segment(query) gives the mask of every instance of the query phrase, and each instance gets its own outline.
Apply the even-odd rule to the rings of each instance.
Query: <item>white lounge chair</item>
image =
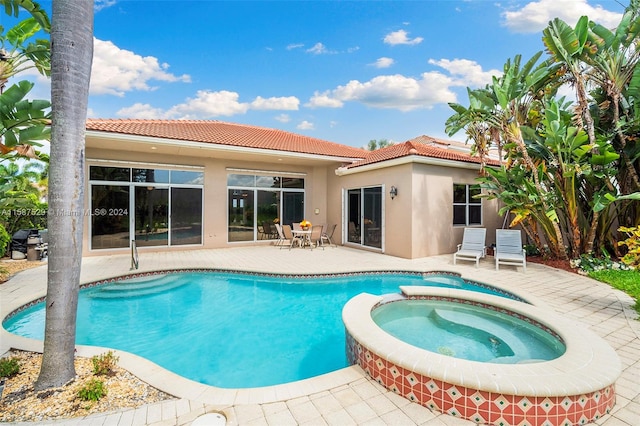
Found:
[[[477,267],[478,267],[480,258],[484,258],[486,254],[486,247],[485,243],[486,237],[486,228],[465,228],[464,230],[462,243],[457,245],[458,251],[453,254],[453,262],[455,266],[457,259],[464,260],[475,261]]]
[[[512,230],[498,229],[496,232],[496,246],[494,256],[495,258],[496,270],[499,270],[499,264],[508,265],[523,266],[523,272],[526,272],[526,252],[523,246],[521,232],[520,230]]]

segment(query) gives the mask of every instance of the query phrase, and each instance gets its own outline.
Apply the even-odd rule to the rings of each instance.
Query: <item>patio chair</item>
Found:
[[[526,272],[526,252],[523,246],[521,232],[520,230],[512,230],[498,229],[496,232],[496,246],[494,255],[495,259],[496,270],[499,270],[499,264],[521,266],[523,267],[523,272]]]
[[[313,225],[311,229],[310,242],[311,240],[311,248],[318,247],[322,247],[324,251],[324,247],[322,244],[322,240],[323,226],[321,225]]]
[[[300,223],[301,222],[295,222],[291,224],[292,228],[292,229],[296,230],[300,230],[302,229]]]
[[[289,225],[282,225],[282,229],[285,240],[289,242],[289,249],[290,249],[295,245],[301,246],[302,242],[300,238],[294,236],[291,230],[291,226]],[[280,248],[284,247],[283,246],[282,244]]]
[[[348,241],[352,242],[356,242],[359,243],[360,241],[360,232],[353,221],[350,221],[348,227],[348,232],[349,234]]]
[[[277,246],[281,246],[289,241],[284,237],[284,235],[282,227],[278,222],[275,226],[277,232],[278,238],[275,244]]]
[[[277,233],[274,227],[274,224],[268,221],[264,221],[263,224],[264,239],[272,239],[276,237]]]
[[[485,243],[486,235],[486,228],[464,228],[463,238],[462,243],[457,246],[458,250],[453,254],[453,262],[455,266],[458,259],[463,260],[475,261],[476,265],[476,269],[478,267],[480,258],[484,258],[486,254],[486,247]]]
[[[330,245],[334,245],[332,246],[337,247],[332,241],[335,230],[337,225],[335,224],[334,224],[330,227],[329,227],[322,233],[321,238],[321,245],[322,243],[323,245],[326,240],[329,244]]]

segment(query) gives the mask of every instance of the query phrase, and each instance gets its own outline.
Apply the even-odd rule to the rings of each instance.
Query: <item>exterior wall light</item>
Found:
[[[393,186],[391,186],[390,193],[389,193],[392,200],[397,196],[398,192],[397,187]]]

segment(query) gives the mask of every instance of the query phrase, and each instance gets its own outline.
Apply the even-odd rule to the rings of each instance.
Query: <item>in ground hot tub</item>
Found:
[[[351,299],[343,309],[349,362],[361,366],[368,375],[387,388],[428,408],[480,423],[512,425],[559,425],[582,424],[595,420],[610,412],[615,402],[614,384],[621,371],[620,361],[614,350],[597,335],[551,311],[503,298],[460,290],[419,287],[401,287],[402,295],[377,296],[361,294]],[[438,340],[442,330],[460,341]],[[465,346],[477,345],[470,355],[460,356]],[[484,352],[482,359],[473,359],[473,352]],[[427,322],[435,323],[431,332],[426,331]],[[429,316],[428,321],[416,313],[416,309]]]

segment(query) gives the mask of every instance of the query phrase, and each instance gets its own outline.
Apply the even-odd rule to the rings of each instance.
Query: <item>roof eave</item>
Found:
[[[361,166],[357,166],[349,168],[345,167],[341,167],[335,170],[336,175],[341,176],[365,172],[391,167],[404,165],[412,163],[456,168],[472,170],[480,170],[480,164],[476,163],[453,160],[442,159],[433,157],[428,157],[420,155],[409,155],[401,157],[382,161]]]
[[[136,142],[161,146],[171,146],[175,147],[204,149],[210,151],[265,155],[279,156],[289,158],[295,158],[314,159],[326,161],[332,161],[344,163],[350,163],[363,159],[358,157],[348,157],[308,153],[280,150],[272,149],[245,147],[233,145],[228,145],[211,142],[201,142],[167,138],[135,135],[123,133],[117,133],[106,131],[86,130],[85,137],[92,137],[98,139],[108,139],[125,140],[131,142]]]

